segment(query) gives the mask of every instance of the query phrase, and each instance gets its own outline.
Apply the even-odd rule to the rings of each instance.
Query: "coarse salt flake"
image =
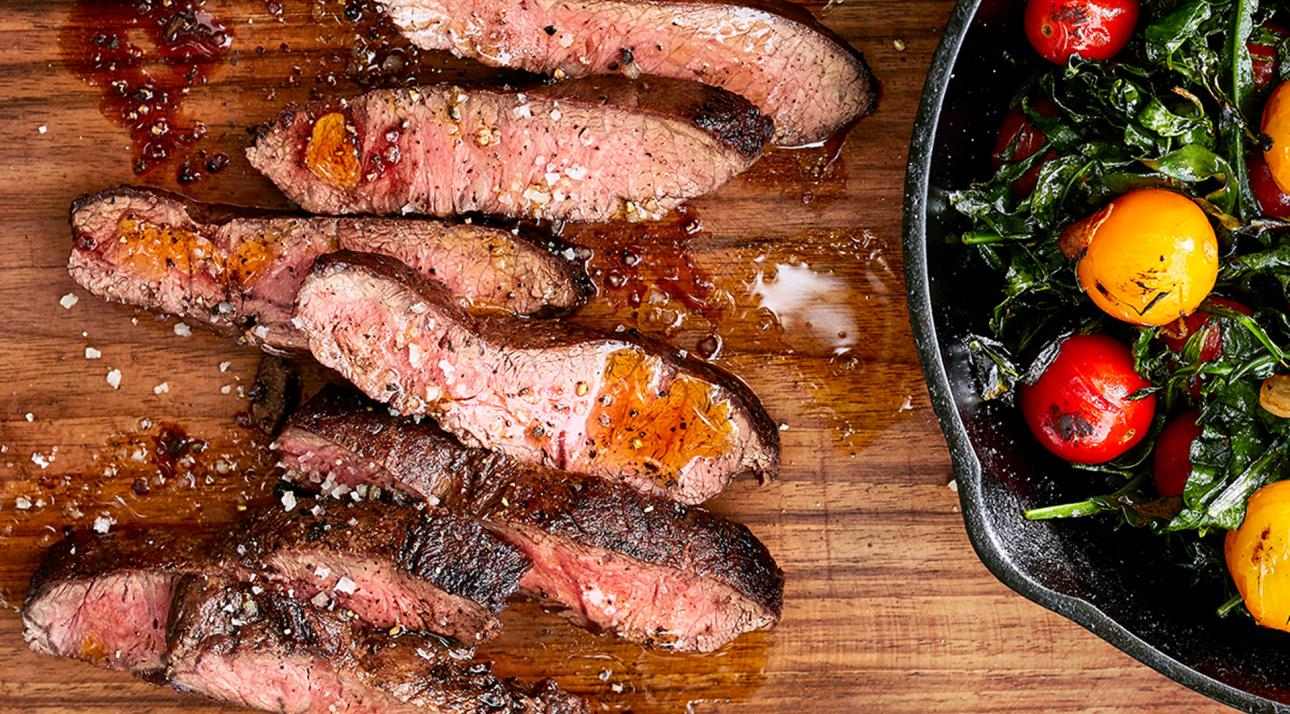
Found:
[[[92,347],[86,346],[84,353],[85,359],[89,360],[93,360],[100,359],[102,355],[101,351]]]
[[[31,501],[26,497],[20,496],[15,499],[15,507],[20,510],[27,510],[31,509],[32,505]]]
[[[47,133],[48,129],[47,125],[42,124],[37,127],[38,134],[43,134]]]
[[[35,417],[33,413],[29,412],[28,411],[25,415],[25,419],[29,422],[33,422]]]
[[[222,373],[226,372],[230,368],[232,363],[228,361],[224,361],[219,364],[219,371]]]
[[[356,583],[347,576],[342,576],[337,582],[334,587],[335,591],[348,595],[352,595],[357,589]]]
[[[154,394],[158,395],[168,393],[170,389],[168,382],[164,382],[157,385],[153,388]]]
[[[79,298],[73,293],[64,294],[58,303],[65,309],[69,310],[79,302]]]
[[[94,520],[92,528],[96,533],[103,534],[107,534],[109,531],[111,526],[116,522],[115,519],[109,516],[100,516]]]
[[[186,323],[180,322],[173,325],[173,333],[182,337],[187,337],[191,336],[191,328]]]
[[[280,499],[285,511],[290,512],[296,507],[297,501],[293,492],[289,491],[285,491]]]
[[[331,572],[328,566],[320,565],[316,567],[314,573],[315,577],[320,579],[324,579],[328,577]]]
[[[112,369],[107,373],[106,378],[107,383],[114,389],[120,389],[120,386],[122,378],[122,372],[118,369]]]

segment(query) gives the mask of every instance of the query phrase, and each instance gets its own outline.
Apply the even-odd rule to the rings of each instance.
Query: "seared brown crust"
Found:
[[[211,538],[194,534],[178,534],[170,530],[118,528],[108,535],[100,535],[81,529],[50,547],[32,576],[25,600],[25,607],[41,598],[53,587],[70,580],[91,579],[126,570],[148,570],[179,574],[190,572],[207,561]]]
[[[727,585],[778,621],[782,610],[783,574],[764,545],[743,525],[721,518],[701,508],[687,507],[595,479],[539,472],[534,469],[513,469],[508,478],[480,479],[478,488],[460,507],[488,523],[535,528],[547,534],[570,540],[582,546],[609,551],[647,564],[664,566]]]
[[[389,476],[389,484],[421,498],[430,498],[503,529],[509,525],[528,526],[582,545],[615,553],[649,564],[669,567],[721,582],[778,619],[782,610],[783,574],[766,548],[746,527],[699,508],[684,506],[598,479],[520,464],[491,452],[467,448],[429,422],[397,418],[347,388],[330,385],[291,416],[280,442],[290,442],[298,432],[315,435],[378,465]]]
[[[347,558],[388,562],[399,572],[419,580],[427,580],[446,593],[478,603],[492,613],[501,612],[529,564],[521,552],[485,531],[477,522],[412,507],[366,500],[355,503],[327,501],[299,503],[291,512],[276,508],[265,510],[245,526],[245,536],[237,538],[239,559],[248,568],[262,567],[278,554],[291,553],[328,552]]]
[[[404,266],[384,256],[344,251],[320,257],[313,266],[313,276],[325,276],[331,273],[352,271],[379,279],[391,280],[431,304],[438,306],[479,340],[486,340],[518,350],[555,350],[598,341],[613,340],[637,346],[646,353],[720,388],[732,396],[731,402],[751,431],[743,458],[744,468],[756,474],[763,480],[769,480],[778,473],[780,454],[779,431],[757,397],[742,380],[715,366],[688,356],[682,357],[632,332],[614,333],[611,337],[575,325],[537,322],[522,323],[493,316],[466,314],[446,300],[441,288],[425,280]],[[454,349],[464,352],[472,348],[470,344],[459,344]],[[583,379],[594,383],[594,375],[579,375]],[[728,481],[732,474],[723,477]]]
[[[584,703],[545,682],[530,686],[495,678],[487,663],[471,662],[469,650],[452,652],[435,639],[408,635],[397,637],[365,633],[338,615],[323,612],[269,591],[257,592],[251,587],[195,576],[180,582],[170,625],[169,642],[172,658],[169,673],[177,688],[247,705],[274,703],[285,711],[326,712],[332,702],[373,712],[423,708],[428,712],[570,714],[586,711]],[[249,656],[257,663],[282,662],[282,676],[263,671],[264,681],[227,681],[210,675],[210,659],[233,664]],[[289,679],[298,665],[306,668],[297,682]]]

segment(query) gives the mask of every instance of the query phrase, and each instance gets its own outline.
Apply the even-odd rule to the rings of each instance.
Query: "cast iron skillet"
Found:
[[[998,124],[1021,80],[1038,59],[1026,44],[1020,25],[1022,0],[960,0],[927,78],[913,137],[906,184],[904,249],[910,314],[923,367],[935,407],[951,449],[967,531],[980,558],[1001,581],[1028,598],[1075,621],[1137,659],[1178,682],[1222,702],[1251,711],[1290,712],[1290,635],[1257,628],[1244,615],[1218,619],[1214,610],[1227,596],[1216,583],[1197,584],[1189,573],[1163,560],[1159,539],[1133,529],[1114,530],[1095,519],[1028,523],[1020,514],[1025,508],[1077,500],[1091,495],[1091,481],[1059,463],[1035,444],[1012,407],[978,401],[966,359],[965,335],[984,332],[984,321],[998,294],[998,278],[966,248],[946,240],[965,227],[945,204],[945,192],[988,174],[989,156]]]

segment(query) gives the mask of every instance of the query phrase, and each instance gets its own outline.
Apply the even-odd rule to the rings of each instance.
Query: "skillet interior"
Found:
[[[998,294],[998,278],[966,248],[950,244],[946,239],[966,227],[945,204],[945,193],[986,174],[995,133],[1017,87],[1039,59],[1027,45],[1020,25],[1023,3],[1019,0],[960,0],[927,80],[911,147],[905,206],[905,257],[910,313],[929,389],[953,455],[966,527],[980,558],[995,575],[1024,596],[1075,621],[1151,667],[1188,686],[1221,701],[1248,710],[1290,712],[1290,635],[1261,629],[1241,615],[1219,620],[1214,610],[1226,597],[1216,584],[1196,585],[1191,575],[1165,560],[1160,538],[1132,529],[1112,530],[1107,522],[1093,519],[1031,523],[1020,515],[1025,508],[1077,500],[1093,495],[1091,482],[1044,452],[1029,435],[1015,410],[1005,405],[980,403],[975,397],[963,341],[972,332],[985,333],[985,319]]]

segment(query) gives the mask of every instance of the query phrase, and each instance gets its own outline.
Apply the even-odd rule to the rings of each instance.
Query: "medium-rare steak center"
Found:
[[[556,323],[534,323],[468,315],[452,304],[444,292],[397,263],[381,256],[340,253],[320,259],[299,293],[295,323],[307,336],[312,353],[321,363],[340,372],[373,399],[389,403],[405,415],[432,415],[443,427],[468,444],[497,450],[520,460],[615,480],[686,503],[699,503],[718,494],[737,473],[775,474],[778,464],[778,434],[765,411],[746,386],[730,375],[697,362],[685,361],[619,336],[607,336]]]
[[[445,50],[495,66],[511,67],[563,78],[596,74],[655,75],[696,81],[725,88],[748,99],[775,122],[775,144],[798,145],[821,141],[844,124],[872,110],[876,100],[874,81],[861,55],[817,22],[805,9],[787,2],[761,0],[653,1],[629,0],[550,0],[542,2],[503,0],[380,0],[396,23],[413,43],[425,49]]]
[[[513,91],[444,85],[370,92],[341,104],[316,104],[290,109],[265,129],[248,152],[249,161],[301,207],[316,213],[424,214],[449,215],[475,211],[517,217],[591,222],[656,219],[689,198],[712,192],[757,160],[771,132],[771,123],[748,101],[717,88],[659,77],[635,82],[619,78],[592,78]]]

